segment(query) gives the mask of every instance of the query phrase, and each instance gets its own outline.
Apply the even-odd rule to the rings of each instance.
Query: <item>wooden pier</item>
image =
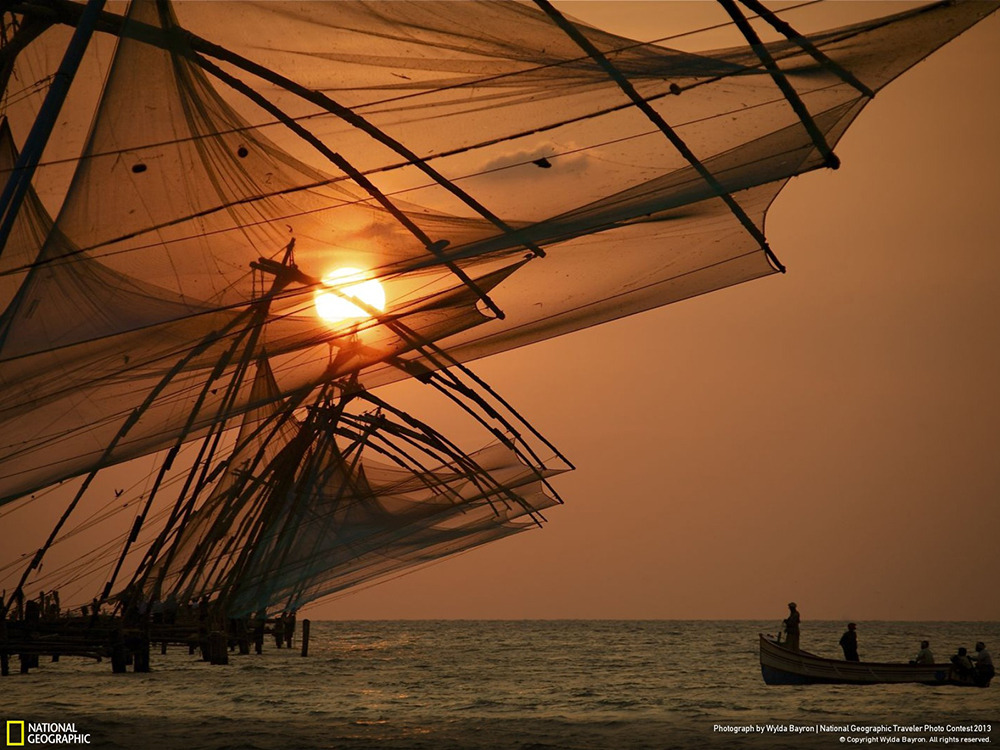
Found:
[[[27,619],[0,619],[0,676],[8,676],[15,657],[21,674],[38,667],[42,658],[47,656],[55,663],[62,657],[81,657],[100,661],[109,660],[114,673],[126,672],[130,665],[135,672],[150,672],[152,648],[157,644],[162,655],[171,646],[187,648],[189,654],[200,652],[201,659],[212,664],[228,664],[230,652],[246,655],[252,653],[261,654],[269,636],[274,639],[275,647],[292,649],[296,627],[294,616],[261,619],[251,618],[212,620],[181,616],[171,622],[111,614],[91,614]],[[301,622],[301,656],[308,655],[310,620]]]

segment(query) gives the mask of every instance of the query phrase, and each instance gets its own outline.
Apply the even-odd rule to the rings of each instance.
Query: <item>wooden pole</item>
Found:
[[[147,634],[143,633],[137,640],[133,663],[133,672],[146,673],[151,672],[150,663],[150,659],[151,643]]]
[[[26,140],[22,150],[0,197],[1,212],[0,217],[0,254],[5,247],[23,200],[30,187],[31,179],[54,127],[104,6],[106,0],[89,0],[82,12],[77,26]]]
[[[127,666],[127,653],[121,630],[116,627],[111,636],[111,660],[113,673],[125,673]]]
[[[303,657],[308,657],[308,651],[310,631],[310,620],[305,618],[302,622],[301,642],[302,640],[301,655]]]
[[[228,656],[226,633],[218,631],[212,631],[209,636],[210,663],[214,665],[225,665],[229,663]]]
[[[3,599],[0,603],[0,676],[9,676],[9,653],[7,649],[8,634],[7,631],[7,607],[9,603],[5,600],[6,592],[4,589],[3,595]]]
[[[584,34],[547,0],[535,0],[536,4],[584,51],[603,69],[633,103],[667,138],[709,187],[711,192],[723,201],[749,234],[758,244],[774,267],[783,274],[786,270],[769,246],[762,230],[754,222],[743,207],[719,180],[700,160],[680,136],[633,86],[631,82]]]

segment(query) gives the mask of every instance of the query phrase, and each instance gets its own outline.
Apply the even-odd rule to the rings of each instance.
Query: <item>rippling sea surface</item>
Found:
[[[778,621],[381,621],[313,623],[309,657],[266,643],[263,655],[231,655],[228,666],[211,666],[175,646],[164,656],[154,647],[152,674],[112,674],[110,664],[67,657],[26,674],[0,678],[0,721],[75,722],[78,733],[90,733],[90,747],[215,749],[330,748],[447,749],[454,748],[596,749],[613,748],[831,748],[868,738],[875,744],[969,745],[973,736],[1000,744],[1000,684],[986,689],[919,686],[766,686],[760,676],[756,633],[776,630]],[[960,647],[984,640],[995,655],[1000,649],[1000,623],[861,622],[858,631],[863,661],[907,661],[926,637],[941,662]],[[802,648],[836,658],[843,622],[803,622]],[[962,727],[991,723],[992,729],[963,732]],[[922,727],[912,732],[883,729],[893,725]],[[819,728],[833,726],[859,727],[845,732]]]

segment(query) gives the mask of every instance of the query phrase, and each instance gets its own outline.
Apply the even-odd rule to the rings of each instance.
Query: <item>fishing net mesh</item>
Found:
[[[534,4],[509,2],[178,2],[135,0],[125,13],[114,5],[101,17],[84,71],[108,69],[99,91],[90,73],[75,84],[61,137],[52,141],[0,257],[0,499],[7,501],[73,476],[202,437],[244,414],[253,424],[269,421],[261,410],[301,408],[317,398],[310,389],[349,378],[362,390],[443,366],[430,351],[464,362],[774,273],[779,265],[761,241],[765,211],[790,177],[830,164],[828,153],[875,91],[997,7],[988,2],[937,3],[891,17],[766,44],[766,56],[746,46],[695,54],[629,40],[578,24],[591,47],[583,46]],[[504,488],[523,488],[522,501],[505,510],[456,486],[467,473],[438,468],[401,478],[370,459],[351,458],[335,423],[317,425],[319,411],[284,421],[267,446],[241,443],[277,481],[249,485],[232,462],[205,504],[147,579],[180,596],[223,589],[247,611],[303,598],[518,530],[547,500],[537,485],[544,463]],[[13,173],[20,141],[79,12],[79,5],[54,1],[50,27],[20,53],[5,94],[0,171]],[[349,284],[323,280],[342,269],[380,285],[385,304],[362,300]],[[318,294],[354,299],[362,313],[329,321],[317,313]],[[314,574],[320,558],[341,571],[335,581]],[[654,113],[637,107],[610,64]],[[484,476],[525,465],[512,455]],[[249,374],[267,359],[267,388]],[[15,25],[5,24],[5,48],[14,49]],[[225,517],[233,539],[212,538]],[[311,480],[287,485],[305,463]],[[276,470],[300,449],[296,470]]]

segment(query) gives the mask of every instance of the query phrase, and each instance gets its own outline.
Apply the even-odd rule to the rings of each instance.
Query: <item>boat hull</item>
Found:
[[[759,638],[761,673],[766,684],[774,685],[831,684],[900,684],[911,683],[931,685],[957,685],[985,687],[989,684],[977,685],[970,679],[961,679],[954,673],[949,664],[934,664],[926,665],[864,662],[852,662],[821,657],[807,652],[790,650],[780,645],[771,637],[761,634]]]

